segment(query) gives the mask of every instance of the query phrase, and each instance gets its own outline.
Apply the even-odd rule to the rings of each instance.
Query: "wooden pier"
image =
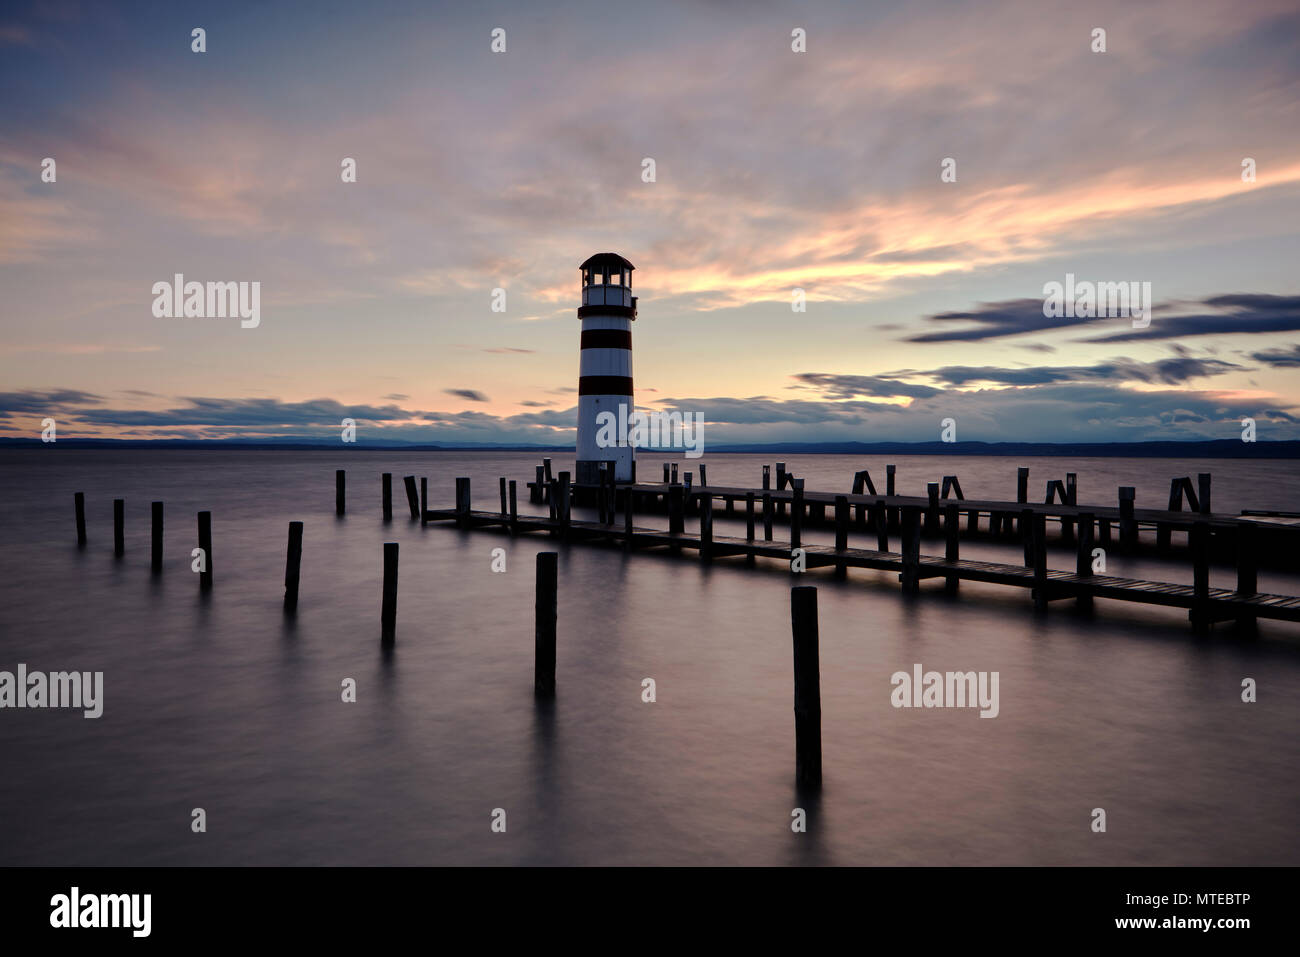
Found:
[[[1217,621],[1235,621],[1249,629],[1258,618],[1300,622],[1300,597],[1258,593],[1254,522],[1210,513],[1126,511],[1124,521],[1179,522],[1188,529],[1195,581],[1190,585],[1092,574],[1094,530],[1103,519],[1102,509],[1057,503],[1040,506],[1001,502],[945,501],[936,519],[945,544],[943,557],[920,554],[920,544],[933,498],[807,492],[799,485],[789,490],[712,487],[686,489],[680,485],[621,485],[622,521],[618,517],[613,487],[604,487],[600,521],[575,520],[571,513],[573,501],[567,473],[560,473],[547,490],[550,515],[519,514],[516,508],[494,512],[471,509],[468,478],[457,479],[457,507],[425,511],[424,522],[450,521],[462,528],[495,530],[512,534],[542,533],[574,542],[620,547],[628,551],[662,549],[674,554],[695,551],[703,561],[743,556],[748,563],[759,557],[791,562],[797,555],[803,569],[833,567],[840,576],[850,567],[897,572],[904,592],[917,592],[923,580],[942,579],[950,592],[963,580],[1028,589],[1039,610],[1053,601],[1070,600],[1085,608],[1096,598],[1184,608],[1198,631]],[[1013,521],[1026,551],[1024,565],[959,558],[961,516],[1001,514]],[[1237,589],[1209,587],[1209,541],[1213,529],[1232,528],[1237,553]],[[1077,561],[1075,571],[1048,569],[1045,526],[1049,517],[1066,520],[1076,529]],[[809,504],[831,507],[837,539],[835,545],[802,543],[802,521]],[[714,499],[745,503],[746,537],[713,534]],[[666,497],[670,524],[666,529],[633,524],[635,503]],[[875,549],[848,546],[852,510],[864,506],[877,540]],[[784,542],[772,539],[771,515],[778,500],[790,508],[790,538]],[[687,533],[682,513],[687,500],[697,503],[699,532]],[[900,534],[897,551],[890,548],[889,509],[898,509]],[[765,498],[763,539],[756,537],[754,503],[758,494]]]

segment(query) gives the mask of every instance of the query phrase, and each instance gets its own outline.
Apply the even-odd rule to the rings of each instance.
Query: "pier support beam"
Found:
[[[304,524],[300,521],[290,521],[289,526],[284,585],[285,587],[283,605],[285,613],[295,615],[298,601]]]
[[[536,557],[535,638],[535,695],[544,698],[554,697],[556,690],[556,642],[557,620],[558,556],[556,552],[540,552]]]
[[[802,788],[819,789],[822,783],[821,715],[817,589],[810,586],[798,586],[791,589],[791,614],[793,645],[796,764],[796,785]]]

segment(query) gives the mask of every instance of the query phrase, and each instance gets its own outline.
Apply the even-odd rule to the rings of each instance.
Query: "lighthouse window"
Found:
[[[611,272],[611,283],[618,285],[622,285],[622,275],[621,271],[619,272]]]

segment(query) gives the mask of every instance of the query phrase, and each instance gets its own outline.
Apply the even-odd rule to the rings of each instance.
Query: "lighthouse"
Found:
[[[626,431],[621,431],[614,445],[602,445],[597,441],[599,432],[598,416],[603,412],[611,412],[617,422],[628,422],[633,411],[631,324],[636,318],[636,298],[631,292],[633,264],[616,253],[598,253],[581,264],[581,304],[577,312],[581,323],[579,391],[576,457],[576,483],[598,484],[600,463],[615,462],[615,482],[635,482],[634,448],[627,443]]]

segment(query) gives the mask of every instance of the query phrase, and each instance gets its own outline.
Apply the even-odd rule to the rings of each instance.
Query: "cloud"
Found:
[[[1250,358],[1274,367],[1295,367],[1300,366],[1300,345],[1295,345],[1288,349],[1276,349],[1259,352],[1251,353]]]
[[[475,402],[485,402],[489,401],[487,396],[480,392],[474,390],[464,389],[443,389],[444,393],[450,395],[462,398]]]

